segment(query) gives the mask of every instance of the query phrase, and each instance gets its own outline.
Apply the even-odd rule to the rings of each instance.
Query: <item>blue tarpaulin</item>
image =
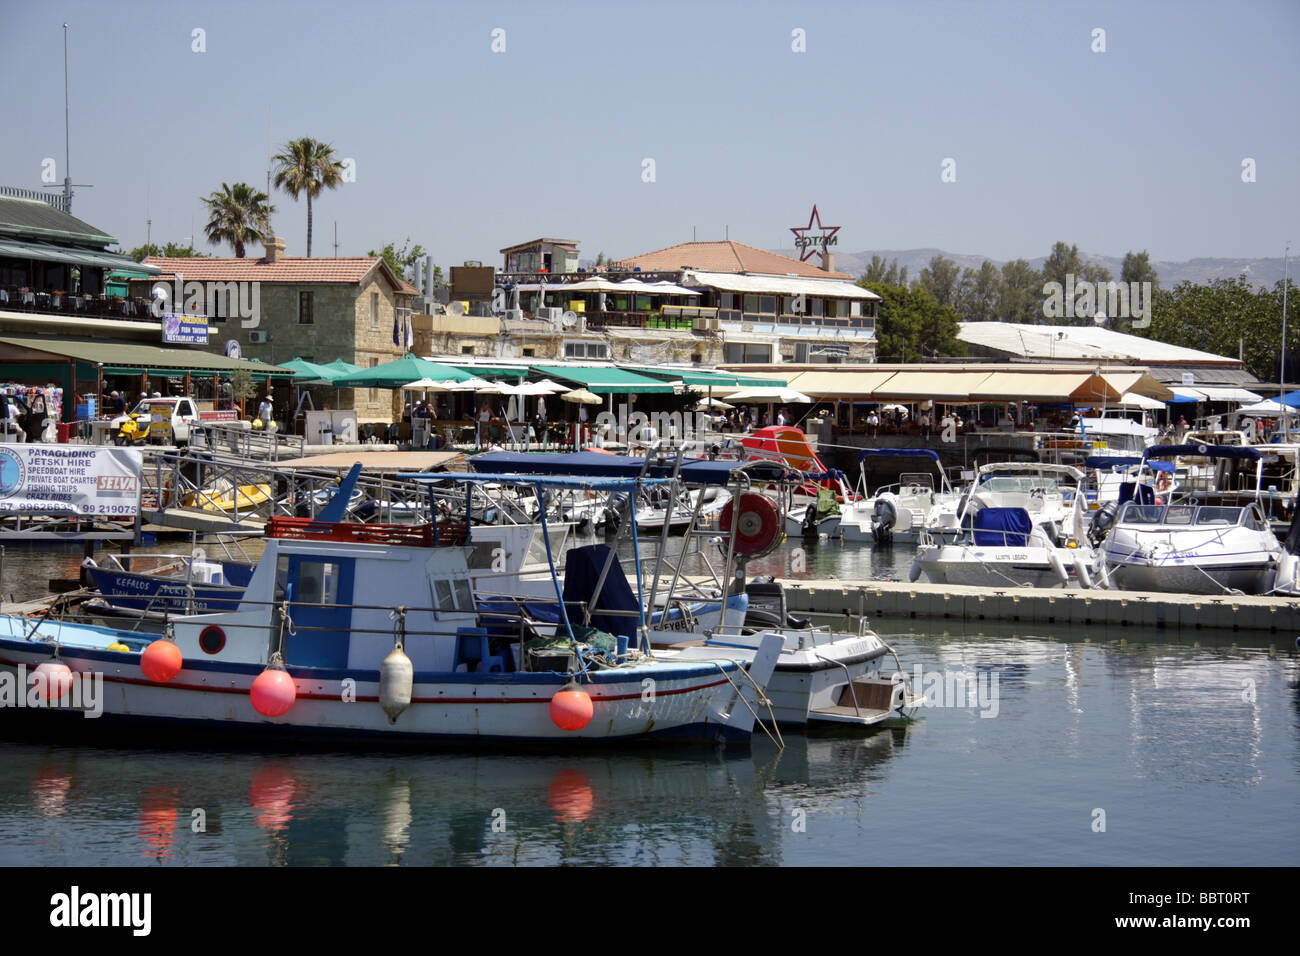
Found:
[[[940,460],[938,453],[932,449],[918,448],[867,448],[860,451],[858,458],[860,462],[870,457],[923,457],[932,459],[937,464]]]
[[[563,598],[570,620],[576,626],[583,624],[582,603],[593,609],[589,625],[611,634],[625,636],[629,639],[629,646],[635,646],[640,606],[616,557],[609,564],[609,569],[599,595],[595,596],[595,588],[611,554],[610,547],[601,543],[571,549],[566,556]],[[604,613],[609,611],[624,612],[616,614]]]
[[[1256,461],[1263,456],[1253,448],[1245,446],[1232,446],[1208,444],[1181,444],[1179,445],[1160,445],[1147,447],[1143,454],[1143,459],[1178,457],[1202,457],[1249,460]]]
[[[974,541],[977,546],[1002,546],[1015,547],[1027,545],[1032,523],[1027,510],[1022,508],[991,507],[979,510],[974,517]]]

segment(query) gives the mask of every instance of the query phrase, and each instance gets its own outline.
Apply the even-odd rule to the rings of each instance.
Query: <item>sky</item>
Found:
[[[203,238],[204,196],[239,180],[265,190],[269,155],[291,139],[310,135],[353,162],[356,179],[314,201],[313,255],[343,255],[363,255],[389,241],[421,243],[443,267],[475,259],[501,267],[500,248],[544,236],[578,240],[582,258],[631,256],[693,239],[734,239],[764,248],[788,248],[816,202],[824,224],[840,226],[839,250],[934,248],[1001,259],[1044,255],[1058,239],[1099,255],[1146,249],[1156,261],[1211,257],[1280,257],[1288,239],[1300,246],[1300,122],[1300,2],[847,2],[723,2],[719,0],[458,2],[0,0],[0,77],[6,90],[0,184],[38,189],[49,158],[60,183],[64,175],[63,23],[69,23],[70,167],[77,189],[72,212],[132,248],[146,241],[193,241],[211,255],[234,253]],[[276,192],[273,226],[292,256],[306,254],[306,203]]]

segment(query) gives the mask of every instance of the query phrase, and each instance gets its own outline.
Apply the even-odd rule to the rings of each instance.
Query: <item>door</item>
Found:
[[[285,663],[290,666],[343,668],[347,666],[352,608],[355,558],[326,559],[307,555],[280,555],[277,562],[276,602],[290,601],[290,616],[295,633],[285,633]]]

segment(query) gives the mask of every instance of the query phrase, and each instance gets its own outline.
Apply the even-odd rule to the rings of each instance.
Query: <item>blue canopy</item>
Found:
[[[860,451],[858,458],[859,462],[873,456],[890,457],[924,457],[932,459],[937,464],[940,460],[938,453],[932,449],[922,448],[911,449],[907,448],[865,448]]]
[[[635,479],[644,473],[657,478],[672,478],[674,463],[652,464],[646,470],[645,459],[586,451],[561,454],[546,454],[503,452],[484,453],[471,458],[469,464],[477,472],[490,472],[495,475],[536,475]],[[684,459],[679,474],[682,481],[695,484],[724,485],[730,481],[732,472],[743,463],[735,461],[712,461],[704,459]]]
[[[611,634],[627,636],[630,646],[636,646],[636,635],[640,612],[640,605],[616,557],[610,562],[611,549],[602,543],[570,549],[566,556],[563,598],[570,620],[575,626],[582,623],[581,605],[586,603],[592,610],[590,625]],[[608,561],[610,566],[598,596],[595,588]],[[614,614],[601,612],[628,612]]]
[[[974,517],[974,542],[976,546],[996,546],[1019,547],[1026,546],[1032,525],[1028,511],[1023,508],[990,507],[979,510]]]
[[[1128,467],[1140,464],[1142,459],[1138,456],[1090,456],[1086,458],[1083,467],[1087,469],[1092,469],[1122,467]]]
[[[1258,461],[1262,455],[1253,448],[1245,446],[1230,446],[1198,443],[1198,444],[1164,445],[1150,446],[1143,451],[1143,459],[1181,457],[1201,457],[1248,460]]]
[[[529,484],[552,488],[571,488],[621,492],[634,491],[639,488],[670,483],[670,479],[653,477],[643,479],[622,477],[516,473],[398,473],[397,478],[427,484],[432,484],[449,481],[477,484],[501,483],[510,484]]]

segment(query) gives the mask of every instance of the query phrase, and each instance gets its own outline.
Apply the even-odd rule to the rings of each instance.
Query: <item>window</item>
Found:
[[[731,293],[722,293],[720,296],[720,308],[726,310],[730,310],[734,308],[733,300],[735,296]]]
[[[339,577],[339,564],[335,562],[325,562],[302,559],[298,562],[296,587],[291,597],[292,603],[311,604],[337,604],[337,592]],[[291,556],[282,554],[277,558],[275,602],[286,600],[289,580],[289,567]]]
[[[474,355],[474,347],[471,345],[461,345],[461,355]]]
[[[375,292],[370,293],[370,327],[373,329],[378,328],[379,322],[379,294]]]
[[[298,297],[298,307],[297,324],[313,324],[313,292],[299,292]]]
[[[609,349],[605,343],[597,342],[570,342],[565,344],[565,358],[580,358],[609,359]]]
[[[702,363],[703,359],[702,353],[698,352],[693,352],[691,358],[692,363],[698,365]]]
[[[522,357],[535,357],[535,348],[528,347],[522,349]]]
[[[759,300],[759,312],[765,314],[775,314],[776,310],[776,296],[762,296]]]
[[[819,317],[824,314],[824,300],[819,298],[811,300],[811,315]]]
[[[724,345],[724,363],[770,363],[772,359],[772,346],[768,344],[728,343]]]
[[[747,313],[755,313],[759,311],[758,304],[758,296],[752,295],[745,295],[743,298],[743,311]]]

